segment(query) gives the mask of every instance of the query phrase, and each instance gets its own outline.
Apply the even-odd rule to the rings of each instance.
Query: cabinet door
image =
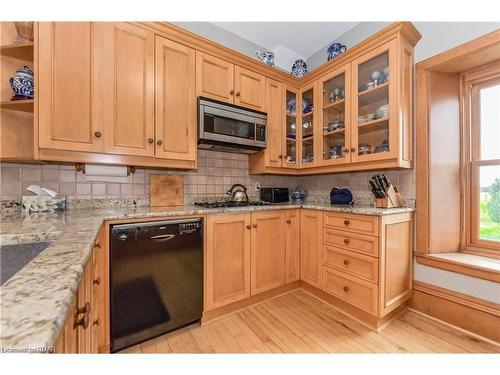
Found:
[[[285,219],[283,211],[265,211],[261,212],[252,213],[251,218],[252,224],[251,247],[251,295],[255,295],[282,285],[284,285],[285,275]]]
[[[93,256],[92,255],[87,266],[84,271],[77,294],[77,308],[79,312],[75,318],[75,321],[80,323],[76,326],[78,338],[78,353],[94,353],[92,334],[93,308],[92,287],[93,273],[92,260]]]
[[[283,104],[283,88],[281,82],[275,81],[270,79],[266,79],[266,104],[268,117],[267,120],[268,134],[267,143],[267,147],[265,151],[266,156],[266,166],[271,167],[281,167],[283,157],[282,144],[282,132],[283,127],[282,122]]]
[[[92,292],[92,332],[93,348],[94,352],[105,353],[109,352],[109,321],[108,317],[109,307],[109,285],[108,280],[109,274],[108,272],[109,268],[107,262],[107,249],[104,229],[103,228],[94,242],[93,259],[92,267],[93,269]]]
[[[298,127],[297,107],[298,97],[298,90],[288,87],[285,90],[285,112],[282,137],[284,138],[283,147],[283,156],[282,167],[287,168],[298,168]]]
[[[196,120],[197,108],[195,92],[195,50],[156,35],[155,48],[155,92],[156,96],[155,117],[156,150],[154,155],[158,158],[195,161],[196,157],[197,136],[196,131],[197,124]]]
[[[38,104],[39,148],[93,152],[98,152],[103,149],[102,134],[102,117],[100,117],[100,86],[102,82],[99,71],[102,57],[102,29],[101,24],[86,22],[40,22],[38,40],[38,81],[37,92]]]
[[[317,123],[319,127],[318,132],[322,135],[320,138],[321,158],[320,165],[330,165],[345,164],[351,162],[350,153],[350,138],[351,122],[350,107],[351,101],[350,88],[350,64],[346,64],[325,76],[318,81],[319,102],[318,119]]]
[[[393,40],[373,50],[352,62],[352,112],[351,129],[352,147],[351,158],[352,162],[361,162],[374,161],[394,158],[398,155],[399,145],[397,137],[398,133],[399,119],[397,82],[398,72],[397,39]]]
[[[238,105],[250,108],[255,110],[264,111],[265,109],[266,88],[265,77],[261,75],[235,65],[234,71],[235,85],[235,96],[234,103]]]
[[[226,61],[201,52],[196,52],[196,86],[197,96],[202,96],[230,103],[234,103],[234,65]]]
[[[321,289],[322,283],[322,243],[323,221],[323,211],[307,210],[302,210],[301,215],[301,280]]]
[[[300,215],[300,210],[286,210],[285,243],[286,254],[285,261],[285,282],[289,283],[300,279],[300,232],[301,228]]]
[[[207,217],[206,252],[205,291],[205,307],[206,311],[250,297],[250,239],[251,235],[250,214],[224,215],[212,215]]]
[[[105,23],[105,70],[106,74],[104,84],[106,130],[104,135],[105,143],[105,151],[108,153],[141,156],[154,156],[154,33],[134,25],[125,23]]]
[[[299,90],[299,100],[297,108],[297,124],[299,124],[297,131],[297,135],[299,142],[299,154],[300,166],[303,168],[317,166],[319,157],[318,152],[318,138],[315,124],[316,120],[315,110],[316,108],[316,86],[314,83]]]

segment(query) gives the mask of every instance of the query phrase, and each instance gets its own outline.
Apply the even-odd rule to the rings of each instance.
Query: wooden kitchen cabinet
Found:
[[[285,254],[286,250],[285,243],[287,229],[285,225],[285,212],[280,210],[272,210],[268,211],[256,212],[251,214],[251,223],[252,227],[251,234],[251,295],[255,295],[262,292],[284,285],[285,281]]]
[[[262,111],[266,109],[265,101],[266,95],[266,78],[262,75],[236,65],[234,69],[234,104],[250,108],[255,110]]]
[[[40,22],[38,38],[38,68],[37,72],[38,80],[36,88],[38,101],[38,139],[39,147],[51,149],[92,152],[102,152],[104,147],[102,138],[103,128],[102,106],[100,100],[103,81],[102,71],[100,69],[104,51],[103,40],[103,24],[88,22]]]
[[[197,96],[201,96],[213,99],[230,103],[234,103],[234,65],[226,61],[204,53],[196,51],[196,92]]]
[[[208,216],[206,221],[205,274],[205,311],[219,307],[250,297],[251,233],[251,221],[250,214],[225,214]]]
[[[77,353],[81,354],[98,353],[109,353],[109,289],[107,265],[108,257],[104,230],[101,230],[96,239],[87,265],[84,270],[74,301],[69,308],[69,312],[56,344],[56,353]]]
[[[104,119],[106,126],[104,138],[105,139],[105,153],[153,157],[155,152],[154,143],[150,140],[154,140],[154,98],[155,94],[154,59],[155,49],[153,32],[143,28],[127,23],[101,23],[104,30],[104,67],[105,73],[103,93],[104,107]]]
[[[195,97],[195,50],[162,37],[156,36],[155,43],[155,77],[156,85],[155,89],[156,101],[155,111],[156,157],[177,160],[196,160],[197,136],[197,107]]]
[[[283,98],[283,88],[281,82],[269,79],[266,79],[266,100],[268,128],[268,132],[267,147],[265,151],[265,165],[271,167],[281,167],[283,158],[282,141],[283,141],[282,128],[282,120],[283,110],[282,106]]]
[[[264,76],[219,58],[197,51],[196,54],[196,95],[230,103],[249,108],[255,110],[264,111],[266,105],[265,101],[266,95],[266,80]]]
[[[323,216],[323,212],[318,210],[311,210],[303,209],[301,212],[301,228],[300,232],[301,246],[301,257],[300,261],[301,265],[301,280],[315,287],[321,288],[322,284],[322,252]]]
[[[285,283],[287,284],[300,279],[300,274],[301,270],[300,267],[301,223],[301,219],[300,209],[296,209],[294,210],[285,210]]]

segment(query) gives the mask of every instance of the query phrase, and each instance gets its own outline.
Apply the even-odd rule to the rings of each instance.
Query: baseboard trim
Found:
[[[411,310],[445,323],[450,326],[458,328],[464,332],[474,335],[482,339],[485,338],[496,343],[500,343],[500,330],[493,327],[500,327],[500,310],[498,305],[493,303],[436,286],[416,281],[413,286],[414,290],[413,297],[410,301],[409,306]]]
[[[492,340],[486,337],[482,336],[470,331],[437,318],[433,316],[429,315],[410,307],[408,307],[408,311],[410,311],[414,313],[444,325],[453,329],[461,332],[478,340],[486,342],[500,348],[500,343]]]

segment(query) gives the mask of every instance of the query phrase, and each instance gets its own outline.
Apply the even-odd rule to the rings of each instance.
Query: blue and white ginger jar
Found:
[[[10,84],[14,93],[13,99],[34,99],[34,83],[33,72],[28,66],[23,66],[16,71],[16,75],[10,78]]]
[[[260,52],[261,51],[256,51],[255,54],[262,62],[270,66],[274,67],[274,59],[275,55],[274,53],[270,51],[266,51]]]
[[[328,61],[336,57],[341,54],[347,50],[347,47],[337,42],[333,42],[328,48],[328,55],[327,59]]]

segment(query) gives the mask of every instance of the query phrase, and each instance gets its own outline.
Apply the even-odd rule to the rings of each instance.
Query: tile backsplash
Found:
[[[379,171],[306,176],[258,176],[249,174],[247,155],[198,150],[198,171],[184,171],[149,169],[137,169],[135,173],[127,177],[126,183],[98,182],[87,181],[85,174],[76,171],[73,165],[46,164],[42,165],[1,163],[1,200],[20,200],[22,194],[31,194],[24,189],[30,185],[35,184],[56,191],[70,199],[137,198],[149,198],[149,174],[184,175],[186,201],[223,198],[227,190],[235,183],[241,183],[248,187],[248,193],[253,198],[257,198],[256,182],[263,186],[286,187],[305,186],[309,191],[309,200],[328,201],[331,186],[348,186],[353,192],[356,199],[364,201],[372,199],[367,180]],[[393,183],[398,186],[404,199],[415,199],[414,170],[405,171],[385,171]]]

